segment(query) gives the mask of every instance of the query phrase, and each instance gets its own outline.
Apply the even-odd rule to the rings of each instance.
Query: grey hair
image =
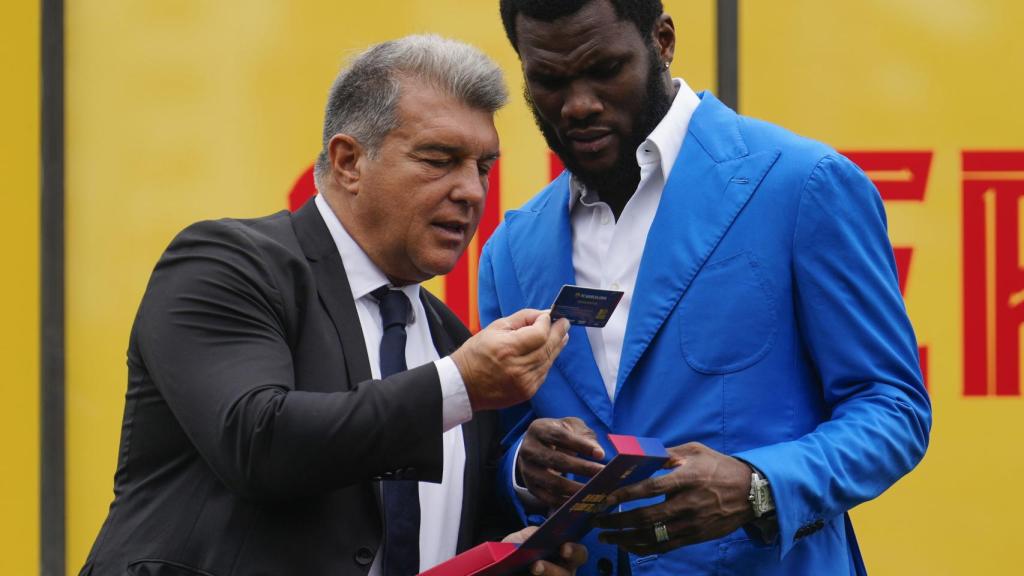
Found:
[[[506,104],[508,95],[502,72],[496,64],[479,50],[467,44],[435,35],[413,35],[377,44],[356,55],[347,67],[340,72],[330,90],[324,118],[322,149],[315,165],[314,176],[318,187],[329,170],[327,148],[332,137],[337,134],[348,134],[361,143],[372,158],[386,135],[398,126],[397,106],[400,95],[402,77],[413,77],[422,80],[470,107],[493,113]]]

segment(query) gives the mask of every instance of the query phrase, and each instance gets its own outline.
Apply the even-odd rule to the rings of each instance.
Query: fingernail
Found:
[[[531,569],[531,573],[535,576],[540,576],[544,571],[544,565],[540,562],[535,562]]]
[[[561,551],[561,556],[565,559],[570,559],[572,556],[572,547],[567,544],[563,544]]]

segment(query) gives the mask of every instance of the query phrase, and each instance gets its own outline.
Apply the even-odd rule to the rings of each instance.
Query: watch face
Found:
[[[763,485],[759,491],[758,503],[762,514],[770,511],[774,509],[774,505],[772,499],[769,489],[767,485]]]
[[[762,477],[758,473],[754,472],[751,478],[751,483],[750,500],[756,517],[759,517],[775,509],[768,482]]]

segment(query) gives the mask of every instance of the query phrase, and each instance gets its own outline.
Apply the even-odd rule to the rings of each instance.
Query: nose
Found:
[[[565,87],[565,96],[561,112],[563,119],[571,121],[584,120],[603,111],[603,104],[586,78],[573,80]]]
[[[457,176],[449,196],[452,201],[470,206],[479,206],[485,199],[488,186],[488,176],[482,175],[476,162],[464,162],[458,171]]]

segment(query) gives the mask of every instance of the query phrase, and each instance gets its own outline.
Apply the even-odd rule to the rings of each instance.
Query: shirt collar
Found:
[[[387,277],[371,259],[344,227],[330,206],[320,193],[315,198],[315,203],[338,249],[354,300],[369,297],[371,292],[381,286],[391,284]],[[420,284],[412,284],[395,288],[403,291],[411,302],[416,302],[419,297]],[[415,314],[411,314],[410,323],[414,322]]]
[[[667,182],[669,175],[681,149],[692,115],[700,103],[700,99],[682,78],[673,78],[673,85],[677,88],[677,92],[668,111],[644,142],[636,150],[637,165],[657,164],[661,171],[663,182]],[[589,194],[585,186],[574,176],[570,178],[569,210],[578,202],[586,206],[601,202],[595,194]]]

